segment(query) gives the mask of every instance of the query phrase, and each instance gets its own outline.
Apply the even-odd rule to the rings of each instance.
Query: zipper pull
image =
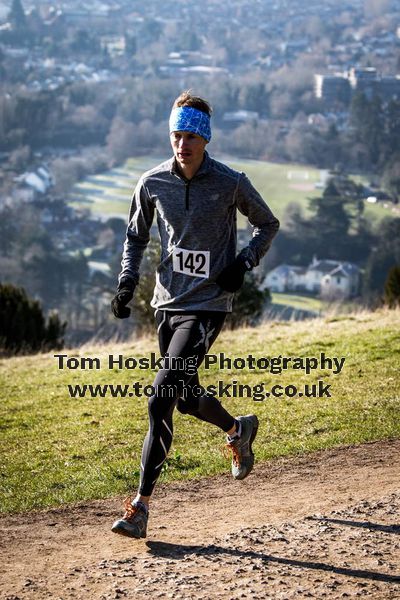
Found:
[[[185,183],[186,188],[185,191],[185,206],[186,210],[189,210],[189,192],[190,180]]]

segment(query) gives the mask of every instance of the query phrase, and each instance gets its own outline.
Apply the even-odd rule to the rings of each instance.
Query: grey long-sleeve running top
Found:
[[[150,229],[156,212],[161,245],[160,263],[156,273],[156,283],[151,304],[154,308],[175,311],[188,311],[205,310],[231,312],[233,294],[222,290],[215,280],[221,271],[235,259],[237,238],[236,209],[246,216],[253,228],[252,240],[241,252],[253,266],[257,266],[269,247],[279,228],[279,222],[244,173],[240,173],[213,159],[205,152],[203,163],[193,178],[189,181],[180,175],[174,157],[143,174],[137,184],[132,200],[121,265],[122,269],[118,280],[130,279],[138,284],[141,259],[150,238]]]

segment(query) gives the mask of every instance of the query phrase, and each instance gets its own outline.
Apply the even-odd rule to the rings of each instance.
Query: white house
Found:
[[[48,169],[44,166],[40,166],[36,172],[26,172],[14,178],[14,181],[21,186],[29,189],[38,194],[45,194],[48,190],[54,183],[52,176]]]
[[[259,117],[259,113],[255,111],[251,111],[242,109],[243,110],[239,110],[230,112],[225,112],[223,115],[223,121],[227,123],[232,123],[239,124],[251,122],[258,121]]]
[[[347,262],[341,264],[329,273],[323,276],[321,283],[321,297],[326,299],[349,298],[357,295],[360,283],[360,271],[356,265]]]
[[[330,260],[317,260],[315,257],[308,267],[288,265],[284,264],[277,267],[268,273],[260,286],[261,290],[268,288],[274,292],[307,292],[327,299],[348,298],[357,295],[360,283],[360,269],[353,263]]]
[[[268,287],[271,291],[280,292],[291,291],[303,289],[304,285],[304,279],[307,269],[306,267],[286,265],[284,264],[277,267],[268,273],[260,286],[261,291]]]
[[[312,263],[308,266],[307,271],[305,277],[305,290],[312,293],[319,294],[321,290],[321,284],[322,278],[336,268],[341,263],[337,261],[333,260],[318,260],[314,257]]]

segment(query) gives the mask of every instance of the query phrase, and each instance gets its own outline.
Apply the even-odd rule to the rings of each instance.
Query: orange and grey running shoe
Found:
[[[120,520],[115,521],[111,529],[114,533],[135,538],[142,538],[146,537],[147,524],[148,520],[148,511],[142,503],[139,503],[132,505],[132,498],[130,496],[124,500],[125,515]]]
[[[235,479],[241,480],[247,477],[253,468],[254,462],[254,454],[252,450],[252,443],[256,436],[258,428],[258,419],[256,415],[248,415],[246,416],[240,416],[235,419],[241,423],[241,436],[233,439],[227,437],[227,441],[226,448],[232,452],[232,474]]]

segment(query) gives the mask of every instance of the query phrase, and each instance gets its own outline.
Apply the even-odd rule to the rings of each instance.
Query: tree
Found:
[[[347,257],[347,246],[348,234],[351,220],[345,209],[345,205],[346,201],[342,198],[334,182],[331,180],[325,189],[322,198],[315,198],[310,200],[310,205],[314,212],[314,216],[306,224],[311,241],[312,239],[313,252],[320,256],[330,259],[338,259]]]
[[[400,100],[396,99],[397,100],[392,99],[388,104],[386,110],[386,119],[385,126],[387,138],[387,151],[390,157],[397,154],[397,160],[399,159],[400,151]]]
[[[119,217],[111,217],[106,221],[105,226],[112,230],[114,237],[113,245],[116,250],[120,249],[125,237],[126,227],[126,220]]]
[[[31,158],[31,150],[29,146],[25,145],[15,149],[15,150],[10,153],[9,162],[10,167],[15,171],[20,172],[27,168],[30,162]]]
[[[13,353],[23,352],[30,353],[42,350],[61,349],[63,345],[63,338],[67,324],[61,323],[56,313],[51,313],[47,325],[40,305],[38,301],[30,299],[23,288],[16,287],[10,284],[0,284],[0,347],[8,352]]]
[[[63,195],[68,193],[76,182],[79,180],[79,170],[77,161],[73,159],[68,159],[56,158],[52,163],[52,173],[54,178],[55,184],[54,192],[57,194]]]
[[[269,290],[259,291],[254,273],[250,272],[246,274],[243,286],[240,289],[235,296],[234,300],[232,313],[228,315],[226,323],[233,329],[241,326],[250,325],[255,325],[261,316],[266,305],[271,299]]]
[[[26,18],[24,10],[22,5],[21,0],[13,0],[9,14],[8,19],[14,29],[17,31],[26,30]]]
[[[239,94],[239,103],[240,107],[246,110],[255,111],[263,115],[269,114],[269,95],[264,82],[254,82],[251,81],[241,87]]]
[[[95,34],[84,29],[73,30],[72,38],[70,41],[70,49],[76,52],[89,53],[95,55],[100,54],[101,50],[100,42]]]
[[[124,32],[124,41],[125,43],[124,52],[126,56],[131,57],[135,55],[137,50],[137,40],[136,36],[132,35],[131,36],[128,32]]]
[[[160,244],[158,239],[152,237],[146,249],[142,260],[140,272],[140,281],[135,290],[133,302],[133,311],[134,315],[137,320],[137,325],[140,330],[148,330],[152,328],[154,324],[154,309],[149,305],[152,298],[155,284],[155,275],[159,263],[160,249]]]
[[[134,124],[125,122],[119,117],[114,117],[107,139],[107,147],[111,155],[117,164],[118,164],[130,156],[133,156],[137,150],[135,136],[136,129]]]
[[[18,224],[14,214],[11,208],[6,205],[0,212],[0,254],[7,257],[12,255],[11,249],[14,242],[17,238],[18,234]]]
[[[138,38],[140,41],[140,45],[144,46],[148,45],[159,40],[162,33],[164,24],[160,21],[152,18],[146,17],[142,22],[140,34]]]
[[[384,299],[386,304],[391,308],[393,308],[400,305],[400,266],[396,265],[390,269],[387,278],[385,282],[384,291]]]
[[[85,294],[88,285],[89,277],[89,270],[87,260],[81,250],[77,255],[68,257],[62,257],[61,260],[62,265],[61,270],[63,274],[63,280],[61,284],[64,290],[63,296],[68,299],[67,308],[69,316],[74,319],[75,327],[79,328],[82,314]]]
[[[390,0],[364,0],[364,7],[365,17],[375,19],[378,17],[387,13],[390,7]]]
[[[397,202],[400,196],[400,152],[394,156],[387,165],[383,173],[382,179],[384,186],[394,198],[395,202]]]
[[[365,94],[357,92],[354,96],[350,107],[351,124],[354,128],[354,132],[355,141],[361,143],[365,148],[371,165],[376,168],[381,163],[384,158],[385,142],[385,117],[380,97],[374,96],[372,100],[368,100]]]
[[[400,264],[400,218],[395,219],[387,217],[382,220],[379,227],[379,234],[376,240],[367,262],[363,282],[363,289],[365,297],[370,298],[383,295],[384,288],[387,275],[391,268]]]
[[[290,205],[286,213],[284,230],[280,234],[274,246],[282,260],[294,264],[303,265],[315,255],[319,258],[325,258],[335,260],[352,260],[357,263],[367,260],[374,239],[369,222],[363,217],[364,205],[362,199],[362,187],[345,177],[339,175],[331,178],[321,198],[313,198],[309,200],[312,217],[306,218],[302,213],[298,205]]]
[[[185,29],[179,33],[177,44],[177,49],[181,51],[196,51],[200,49],[202,45],[201,39],[193,29]]]

